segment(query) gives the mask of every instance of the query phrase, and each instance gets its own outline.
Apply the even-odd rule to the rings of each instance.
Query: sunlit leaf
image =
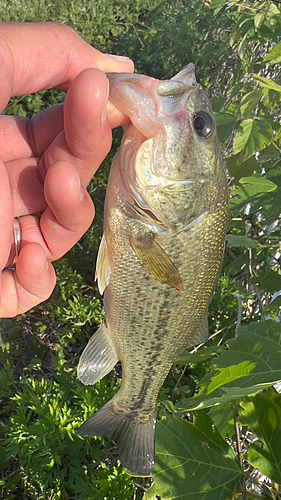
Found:
[[[253,248],[258,246],[258,242],[245,236],[236,235],[230,234],[229,233],[226,237],[227,245],[230,247],[238,247]]]
[[[234,139],[233,148],[233,153],[236,155],[241,152],[240,162],[244,161],[256,153],[268,146],[272,139],[272,130],[270,124],[266,120],[257,118],[247,119],[242,122],[238,131],[235,135]]]
[[[255,107],[259,101],[262,95],[262,90],[254,90],[242,96],[240,107],[241,114],[244,118],[248,118]]]
[[[145,500],[154,500],[158,499],[165,500],[226,500],[235,488],[240,476],[239,464],[232,451],[218,431],[212,424],[212,420],[204,412],[198,412],[192,424],[176,417],[171,417],[157,423],[156,438],[156,457],[154,473],[154,483],[145,496]]]
[[[281,395],[276,395],[258,394],[253,398],[251,398],[251,403],[245,404],[244,411],[240,412],[239,418],[239,422],[244,425],[248,425],[251,429],[258,437],[263,442],[256,442],[252,444],[246,456],[246,460],[250,463],[262,473],[277,483],[281,484]]]
[[[247,177],[244,177],[240,178],[239,182],[243,187],[249,197],[251,197],[261,193],[266,193],[275,191],[277,188],[276,184],[273,182],[260,176],[251,176]]]
[[[270,62],[273,64],[280,63],[281,61],[281,42],[280,42],[264,57],[264,61],[266,62]]]
[[[209,407],[256,393],[265,388],[276,383],[281,380],[281,325],[272,321],[267,321],[260,323],[254,323],[238,328],[239,335],[237,339],[232,339],[228,341],[228,350],[222,351],[214,361],[214,371],[206,375],[201,381],[201,389],[195,397],[183,399],[180,408],[184,411],[188,411],[194,409]]]
[[[254,23],[256,28],[260,28],[265,18],[265,14],[261,13],[259,13],[255,15],[254,19]]]
[[[258,82],[261,87],[267,88],[275,91],[281,93],[281,85],[276,84],[275,82],[271,80],[257,75],[253,75],[254,79]]]

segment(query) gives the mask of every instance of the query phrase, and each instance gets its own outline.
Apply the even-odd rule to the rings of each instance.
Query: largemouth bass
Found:
[[[157,396],[173,362],[187,346],[195,345],[208,339],[208,306],[219,275],[223,255],[228,211],[228,191],[226,175],[219,147],[214,118],[209,101],[195,77],[194,66],[190,64],[169,81],[160,81],[146,76],[134,74],[110,74],[110,99],[116,107],[129,116],[131,122],[126,128],[120,148],[114,159],[110,172],[104,208],[104,231],[97,259],[96,274],[100,292],[104,294],[105,320],[90,340],[81,357],[78,368],[78,377],[85,384],[94,384],[109,372],[119,360],[122,365],[122,385],[117,395],[83,424],[77,432],[81,435],[103,436],[115,440],[122,464],[135,475],[150,475],[154,464],[154,440],[156,417]]]

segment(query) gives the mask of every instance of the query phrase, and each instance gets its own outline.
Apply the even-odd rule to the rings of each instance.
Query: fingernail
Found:
[[[111,54],[107,54],[108,56],[109,57],[119,62],[127,62],[131,60],[129,57],[116,55]]]
[[[106,79],[107,83],[107,88],[106,95],[102,110],[101,117],[101,121],[102,125],[106,122],[107,118],[106,110],[107,106],[108,96],[109,98],[109,83],[108,79]]]

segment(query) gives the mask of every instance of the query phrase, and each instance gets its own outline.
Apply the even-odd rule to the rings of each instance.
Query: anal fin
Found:
[[[77,370],[77,376],[82,383],[86,385],[93,385],[110,372],[118,361],[117,355],[111,341],[108,330],[104,322],[103,322],[91,338],[84,350],[80,358]]]
[[[183,291],[183,284],[179,272],[171,260],[162,248],[155,240],[152,233],[141,239],[137,239],[131,238],[130,241],[131,246],[141,263],[148,273],[155,279],[163,283],[165,283],[180,291]]]

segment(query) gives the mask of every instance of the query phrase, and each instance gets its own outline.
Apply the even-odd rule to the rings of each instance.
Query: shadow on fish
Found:
[[[195,77],[194,66],[190,64],[169,81],[161,81],[138,74],[109,74],[111,102],[130,118],[130,124],[126,127],[120,148],[113,161],[108,182],[104,211],[104,231],[97,259],[96,272],[100,293],[104,295],[105,320],[90,340],[79,361],[78,378],[85,384],[94,384],[112,370],[119,359],[122,365],[122,383],[118,393],[79,428],[78,435],[103,436],[115,440],[122,464],[133,474],[145,476],[153,472],[155,431],[158,393],[174,361],[186,347],[207,341],[209,335],[207,315],[211,297],[219,276],[223,256],[228,210],[228,191],[226,175],[219,147],[214,118],[209,101]]]

